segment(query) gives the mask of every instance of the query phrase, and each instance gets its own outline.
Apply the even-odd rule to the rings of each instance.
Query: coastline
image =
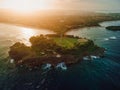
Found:
[[[68,29],[66,32],[63,32],[65,33],[71,31],[72,29],[77,29],[77,28],[94,27],[95,26],[96,27],[96,26],[100,26],[100,23],[112,21],[111,20],[107,20],[107,21],[106,20],[100,21],[98,23],[95,24],[93,24],[92,25],[91,24],[87,26],[85,25],[85,26],[77,26],[77,27],[72,27]],[[95,53],[92,53],[92,54],[87,55],[87,57],[90,60],[91,59],[91,56],[96,56],[97,57],[97,54],[95,55]],[[80,60],[78,60],[78,58],[74,58],[74,60],[77,60],[76,62],[83,60],[84,57],[86,57],[86,56],[82,56],[82,57],[80,57]],[[101,55],[104,53],[105,49],[103,50]],[[52,58],[57,59],[57,58],[55,58],[55,56],[52,57]],[[22,26],[22,25],[16,25],[16,26]],[[62,33],[64,37],[65,34]],[[39,29],[39,28],[36,28],[36,29]],[[46,57],[43,57],[43,58],[46,58]],[[117,21],[119,21],[118,19]],[[61,58],[63,58],[62,56]],[[40,59],[40,58],[37,58]],[[58,33],[56,32],[56,33]],[[113,21],[113,20],[112,20]],[[12,25],[12,24],[11,24]],[[33,27],[32,27],[33,28]],[[53,30],[52,30],[53,31]],[[98,52],[99,52],[99,51]],[[71,55],[72,56],[72,55]],[[51,57],[51,56],[50,57]],[[74,56],[73,56],[74,57]],[[103,57],[103,56],[102,56]],[[30,58],[29,58],[30,59]],[[72,59],[73,60],[73,59]],[[75,62],[74,63],[75,63]],[[69,64],[68,64],[69,65]]]
[[[93,13],[93,14],[82,16],[84,15],[59,15],[43,16],[47,18],[48,19],[43,19],[43,17],[39,16],[36,17],[35,20],[33,20],[29,17],[26,17],[25,21],[26,20],[24,23],[23,21],[25,17],[26,16],[19,16],[22,18],[19,18],[12,16],[8,17],[9,19],[4,18],[3,20],[0,20],[1,23],[7,23],[13,25],[26,27],[34,29],[46,29],[57,33],[59,34],[63,33],[62,34],[72,30],[73,29],[88,27],[100,26],[100,23],[104,23],[103,22],[120,20],[119,13],[117,18],[116,14],[105,14]],[[11,18],[10,17],[17,19],[15,21],[11,20]]]
[[[56,31],[46,28],[37,27],[26,25],[18,24],[7,22],[0,22],[1,24],[5,24],[19,27],[30,28],[34,30],[35,29],[36,30],[43,29],[51,31],[55,33],[58,33]],[[63,33],[66,33],[72,30],[80,29],[83,28],[96,27],[101,27],[100,23],[107,22],[111,21],[109,22],[114,21],[120,21],[120,20],[107,20],[99,22],[97,24],[93,25],[83,26],[79,26],[79,25],[75,27],[73,27],[69,29],[65,32]]]

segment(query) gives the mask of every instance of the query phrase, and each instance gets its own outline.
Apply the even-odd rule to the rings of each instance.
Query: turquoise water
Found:
[[[105,57],[100,59],[96,59],[91,61],[81,61],[81,62],[70,67],[65,71],[59,70],[40,70],[34,71],[22,70],[18,70],[18,69],[14,67],[14,65],[9,63],[9,60],[5,59],[4,58],[8,55],[7,53],[9,50],[9,46],[11,46],[14,42],[18,41],[25,42],[28,46],[29,44],[27,39],[33,35],[52,33],[54,32],[47,31],[43,32],[45,30],[36,30],[20,27],[13,26],[4,24],[0,24],[0,75],[0,90],[120,90],[120,39],[120,33],[119,31],[115,32],[106,30],[105,26],[111,25],[111,22],[105,22],[101,24],[102,27],[95,27],[89,28],[77,29],[73,31],[68,32],[68,34],[77,36],[84,37],[91,39],[98,45],[102,47],[106,48]],[[112,25],[120,25],[120,22],[112,22]],[[115,37],[115,39],[114,39],[110,37]]]

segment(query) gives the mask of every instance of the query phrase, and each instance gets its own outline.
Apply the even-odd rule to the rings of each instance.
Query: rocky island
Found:
[[[18,42],[14,44],[14,45],[10,47],[9,55],[12,60],[14,60],[15,65],[18,66],[24,66],[30,68],[41,67],[41,66],[46,64],[48,68],[49,67],[58,67],[63,64],[68,66],[69,65],[74,64],[84,59],[86,60],[90,59],[90,60],[94,58],[103,57],[105,49],[97,46],[98,45],[95,45],[93,41],[85,38],[75,37],[71,35],[66,35],[62,36],[55,34],[47,34],[49,35],[45,35],[35,36],[31,37],[29,41],[30,41],[31,45],[32,46],[27,46],[23,43]]]
[[[106,27],[107,30],[118,31],[120,31],[120,26],[110,26]]]

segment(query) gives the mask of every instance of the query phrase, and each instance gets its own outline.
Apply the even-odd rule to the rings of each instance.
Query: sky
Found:
[[[120,0],[53,0],[58,2],[56,3],[60,3],[59,2],[65,6],[62,7],[67,6],[66,8],[76,9],[85,10],[90,10],[88,9],[93,10],[120,10]],[[58,5],[60,8],[59,4]]]
[[[30,1],[34,2],[34,6],[37,6],[38,4],[39,8],[45,8],[45,6],[48,10],[48,8],[53,9],[73,9],[78,10],[93,11],[103,11],[101,10],[106,11],[104,10],[111,11],[120,11],[120,0],[0,0],[0,8],[2,7],[3,9],[3,3],[8,2],[14,3],[14,2],[18,4],[17,6],[20,5],[21,7],[20,2],[27,1],[25,2],[30,2]],[[15,4],[10,5],[12,6]],[[16,1],[18,2],[15,2]]]

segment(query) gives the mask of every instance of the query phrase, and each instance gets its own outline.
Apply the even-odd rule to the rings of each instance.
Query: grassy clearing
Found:
[[[57,44],[61,46],[62,47],[69,49],[73,48],[75,45],[75,43],[79,43],[78,42],[82,44],[84,44],[89,40],[85,39],[81,39],[73,38],[66,37],[60,38],[54,37],[56,38],[53,38]]]
[[[78,42],[82,45],[83,45],[88,42],[88,39],[80,38],[82,39],[78,39]]]
[[[77,43],[78,39],[74,38],[64,37],[60,38],[54,37],[56,38],[53,38],[57,44],[61,46],[62,47],[69,48],[67,49],[73,48],[75,43]]]

